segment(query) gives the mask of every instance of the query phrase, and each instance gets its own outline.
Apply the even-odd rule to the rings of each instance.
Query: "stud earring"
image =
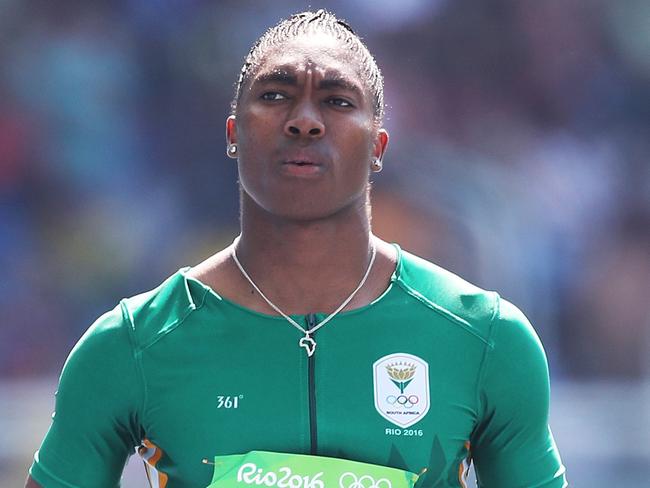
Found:
[[[232,143],[227,145],[227,155],[231,158],[236,158],[237,152],[238,152],[238,148],[236,143]]]
[[[383,165],[381,159],[377,157],[376,157],[372,159],[371,166],[372,171],[377,173],[382,171],[383,167]]]

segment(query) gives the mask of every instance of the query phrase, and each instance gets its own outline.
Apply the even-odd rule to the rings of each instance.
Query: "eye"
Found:
[[[352,103],[347,100],[342,98],[335,97],[327,100],[328,104],[343,108],[351,108],[355,106]]]
[[[287,98],[286,96],[278,92],[268,91],[270,92],[265,92],[259,97],[263,100],[268,101],[276,101],[283,100]]]

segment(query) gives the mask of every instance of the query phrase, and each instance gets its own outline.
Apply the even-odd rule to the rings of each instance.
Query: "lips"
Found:
[[[318,166],[321,164],[312,161],[304,160],[291,160],[289,161],[285,161],[284,164],[290,164],[300,166],[307,166],[309,165]]]
[[[301,155],[297,155],[295,156],[291,156],[282,161],[281,167],[284,174],[288,176],[303,177],[317,176],[323,174],[326,166],[316,158],[311,156]]]

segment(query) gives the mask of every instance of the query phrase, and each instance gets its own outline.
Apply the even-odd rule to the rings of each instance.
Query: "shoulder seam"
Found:
[[[500,304],[501,300],[500,296],[497,292],[493,292],[494,298],[495,296],[493,309],[490,321],[488,336],[488,342],[481,359],[481,363],[479,367],[476,384],[475,401],[476,401],[477,409],[479,409],[481,404],[480,394],[484,379],[490,352],[495,347],[493,339],[496,327],[496,320],[500,314]]]
[[[456,324],[461,326],[465,330],[474,336],[491,349],[492,345],[490,342],[478,333],[470,326],[468,322],[442,307],[436,304],[408,285],[403,282],[402,280],[398,279],[397,282],[400,287],[408,294],[417,300],[425,306],[435,312],[439,315]]]
[[[136,367],[140,375],[140,380],[142,384],[142,401],[140,415],[140,422],[142,423],[148,400],[148,389],[144,367],[141,360],[142,356],[142,348],[139,346],[135,332],[135,326],[133,318],[124,300],[120,300],[120,305],[122,312],[123,319],[128,326],[127,331],[131,341],[133,357],[136,364]]]
[[[155,335],[148,343],[140,345],[140,351],[147,349],[156,343],[183,323],[188,316],[195,310],[195,307],[190,306],[185,310],[183,315],[175,320],[175,321],[166,326],[165,330],[161,333]]]
[[[194,302],[193,300],[192,305],[193,305],[192,310],[197,310],[201,308],[204,304],[209,291],[207,288],[205,288],[200,298],[200,302]],[[186,287],[188,286],[187,283],[187,279],[186,282]],[[188,293],[189,295],[189,291],[188,289]]]

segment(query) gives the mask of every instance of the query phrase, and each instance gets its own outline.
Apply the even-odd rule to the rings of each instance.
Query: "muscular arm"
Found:
[[[522,313],[507,301],[501,299],[499,312],[494,324],[492,337],[493,349],[489,352],[484,370],[480,399],[482,407],[482,421],[473,435],[472,450],[479,486],[487,488],[505,488],[524,486],[551,488],[564,488],[566,484],[564,469],[548,426],[549,402],[549,383],[548,368],[543,348],[532,327]]]
[[[89,486],[107,488],[117,488],[124,465],[142,438],[139,426],[139,413],[143,403],[141,377],[135,362],[129,323],[126,323],[119,307],[100,318],[84,335],[73,349],[63,369],[56,395],[55,410],[52,423],[39,450],[35,454],[26,487],[42,485],[48,488],[81,487]]]

